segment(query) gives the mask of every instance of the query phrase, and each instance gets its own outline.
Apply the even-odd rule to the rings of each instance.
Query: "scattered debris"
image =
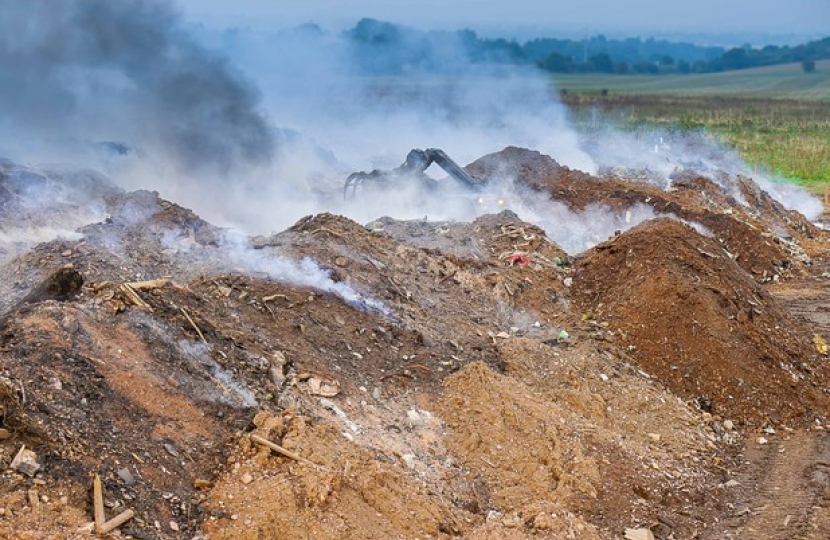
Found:
[[[0,269],[6,313],[0,350],[0,447],[11,483],[0,497],[0,536],[70,537],[80,530],[141,538],[241,538],[256,530],[317,537],[617,538],[621,522],[653,525],[626,531],[626,538],[692,538],[706,522],[711,537],[733,537],[740,517],[750,516],[780,479],[758,465],[781,458],[800,460],[803,470],[823,461],[828,379],[821,308],[828,234],[777,204],[749,179],[683,176],[667,191],[626,178],[601,179],[562,167],[543,155],[511,148],[473,164],[483,178],[514,166],[516,181],[577,211],[602,207],[635,226],[573,257],[513,211],[481,216],[470,223],[382,218],[366,227],[331,213],[309,216],[283,232],[250,241],[252,258],[228,254],[222,230],[151,192],[107,192],[107,218],[78,229],[79,240],[55,239],[15,253]],[[288,281],[279,265],[295,262],[325,282],[322,290]],[[59,294],[25,295],[47,282],[76,282],[75,271],[82,281]],[[790,475],[794,488],[820,501],[819,482]],[[102,462],[116,465],[93,480],[93,523],[89,524],[88,482]],[[634,206],[644,204],[663,217],[634,225]],[[0,222],[47,217],[0,209]],[[803,437],[804,456],[778,447],[794,436]],[[775,515],[808,516],[814,509],[795,505]],[[7,186],[8,164],[0,164],[0,191]]]
[[[34,451],[27,449],[25,445],[23,445],[16,454],[9,466],[12,469],[20,472],[32,478],[41,469],[41,465],[37,460],[37,455]]]
[[[625,540],[655,540],[654,535],[651,530],[643,528],[634,529],[630,528],[625,529]]]
[[[333,378],[320,375],[313,375],[309,373],[305,373],[297,376],[294,385],[305,393],[315,396],[330,397],[336,396],[341,392],[340,382]]]
[[[281,455],[302,463],[318,468],[321,468],[316,464],[303,458],[295,453],[285,449],[280,446],[257,435],[254,434],[250,436],[252,441],[265,446],[273,450]]]

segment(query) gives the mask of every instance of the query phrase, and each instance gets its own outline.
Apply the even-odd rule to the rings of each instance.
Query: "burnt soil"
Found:
[[[101,475],[107,518],[130,508],[136,515],[119,528],[120,536],[147,539],[372,538],[619,539],[627,528],[647,528],[658,538],[818,539],[830,536],[830,471],[826,425],[830,391],[826,338],[830,337],[829,234],[771,198],[750,178],[681,173],[668,190],[640,178],[598,177],[567,169],[539,152],[510,147],[467,166],[479,178],[509,176],[531,191],[579,211],[598,204],[617,214],[643,204],[659,215],[571,257],[516,210],[462,222],[398,221],[384,216],[364,225],[330,213],[308,216],[281,233],[248,239],[219,228],[151,192],[123,192],[92,172],[56,173],[2,164],[0,222],[7,235],[0,266],[0,463],[0,538],[91,538],[93,476]],[[36,233],[46,227],[76,231],[62,239],[39,241]],[[295,457],[286,457],[256,442],[254,434],[278,444]],[[28,467],[12,460],[31,451]]]

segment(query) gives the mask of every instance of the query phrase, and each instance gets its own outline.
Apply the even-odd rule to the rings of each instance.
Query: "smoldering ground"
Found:
[[[608,165],[652,170],[662,188],[671,188],[670,175],[680,169],[693,169],[720,181],[720,173],[755,177],[771,193],[780,194],[786,205],[814,218],[819,204],[803,190],[791,189],[752,169],[715,139],[696,133],[659,132],[623,133],[600,117],[607,127],[590,140],[575,131],[550,79],[530,66],[519,67],[494,59],[474,59],[465,50],[462,32],[419,32],[411,29],[362,22],[346,33],[331,33],[311,24],[283,32],[261,33],[237,31],[208,35],[214,44],[223,47],[244,70],[259,81],[269,111],[292,135],[281,147],[276,176],[279,180],[267,186],[254,215],[267,217],[269,208],[279,208],[276,214],[286,217],[324,210],[339,212],[364,223],[383,215],[406,219],[471,219],[477,210],[456,193],[427,194],[415,183],[397,183],[392,190],[365,194],[352,202],[343,202],[339,191],[345,178],[353,171],[397,168],[412,148],[441,147],[462,165],[510,145],[537,149],[569,167],[595,174]],[[526,219],[531,219],[529,208],[543,221],[573,224],[548,230],[556,241],[579,251],[616,230],[625,229],[653,216],[647,212],[634,212],[634,216],[612,215],[597,219],[603,208],[593,208],[590,216],[578,216],[548,201],[535,200],[516,209]],[[507,173],[502,182],[492,188],[493,197],[524,198]],[[435,165],[427,172],[440,181],[447,175]],[[267,225],[274,230],[290,223],[274,220]],[[356,43],[353,34],[361,29],[369,35]]]
[[[647,136],[634,142],[611,129],[588,145],[572,127],[550,79],[530,66],[517,67],[493,58],[473,58],[466,52],[462,33],[395,30],[396,48],[384,47],[388,27],[369,27],[369,40],[355,41],[353,33],[332,33],[310,24],[293,30],[258,33],[242,29],[217,33],[188,26],[170,5],[153,1],[74,0],[57,3],[41,0],[30,2],[0,2],[0,89],[0,106],[7,112],[0,123],[0,147],[10,158],[25,161],[60,161],[99,167],[125,188],[150,188],[219,224],[237,226],[249,233],[265,233],[285,228],[303,215],[330,210],[366,222],[385,214],[396,218],[471,219],[477,211],[464,196],[435,196],[421,191],[416,184],[399,185],[384,194],[343,201],[342,183],[351,171],[396,168],[412,148],[441,147],[462,165],[509,145],[534,148],[570,167],[595,174],[603,164],[639,167],[653,166],[665,177],[672,163],[700,159],[699,147],[674,143],[670,160],[641,149],[651,147]],[[619,215],[597,218],[604,210],[594,207],[590,215],[578,216],[545,200],[526,205],[541,222],[567,222],[573,226],[550,228],[550,237],[576,251],[608,234],[608,230],[637,225]],[[497,198],[505,191],[520,198],[508,174],[493,190]],[[434,167],[427,172],[441,181],[446,174]],[[635,219],[649,219],[650,212],[636,212]]]

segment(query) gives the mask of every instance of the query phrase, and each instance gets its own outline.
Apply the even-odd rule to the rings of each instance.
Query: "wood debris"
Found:
[[[119,527],[134,517],[135,513],[132,509],[127,509],[108,521],[106,519],[103,497],[103,490],[100,476],[96,473],[93,480],[93,501],[94,523],[94,530],[97,535],[106,535]]]
[[[123,283],[118,287],[118,291],[126,303],[146,310],[153,313],[152,307],[143,300],[138,294],[135,289],[133,289],[129,283]]]
[[[170,283],[170,279],[166,278],[157,279],[144,281],[132,282],[126,283],[129,287],[135,291],[145,291],[152,290],[164,287]]]
[[[200,338],[203,343],[207,344],[207,341],[199,327],[196,324],[184,307],[181,307],[180,309],[192,327],[196,332]]]
[[[251,440],[257,443],[267,447],[283,456],[307,465],[322,469],[321,466],[313,462],[302,457],[297,454],[282,447],[258,435],[252,434],[250,437]]]

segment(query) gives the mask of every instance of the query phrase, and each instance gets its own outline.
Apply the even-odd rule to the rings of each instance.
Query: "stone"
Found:
[[[135,478],[131,472],[128,467],[124,467],[117,470],[117,474],[122,481],[128,486],[132,486],[136,482]]]
[[[728,431],[730,431],[734,429],[734,423],[730,420],[724,420],[723,423],[723,428],[727,430]]]
[[[631,528],[626,528],[624,536],[626,540],[655,540],[654,534],[648,529],[644,528],[633,529]]]
[[[243,484],[250,484],[253,480],[253,476],[249,473],[244,473],[241,477],[240,479]]]
[[[202,490],[208,489],[211,485],[211,484],[210,480],[197,478],[193,482],[193,486],[195,489]]]
[[[37,456],[34,451],[29,450],[22,446],[13,460],[9,467],[30,477],[33,477],[41,467],[37,460]]]

